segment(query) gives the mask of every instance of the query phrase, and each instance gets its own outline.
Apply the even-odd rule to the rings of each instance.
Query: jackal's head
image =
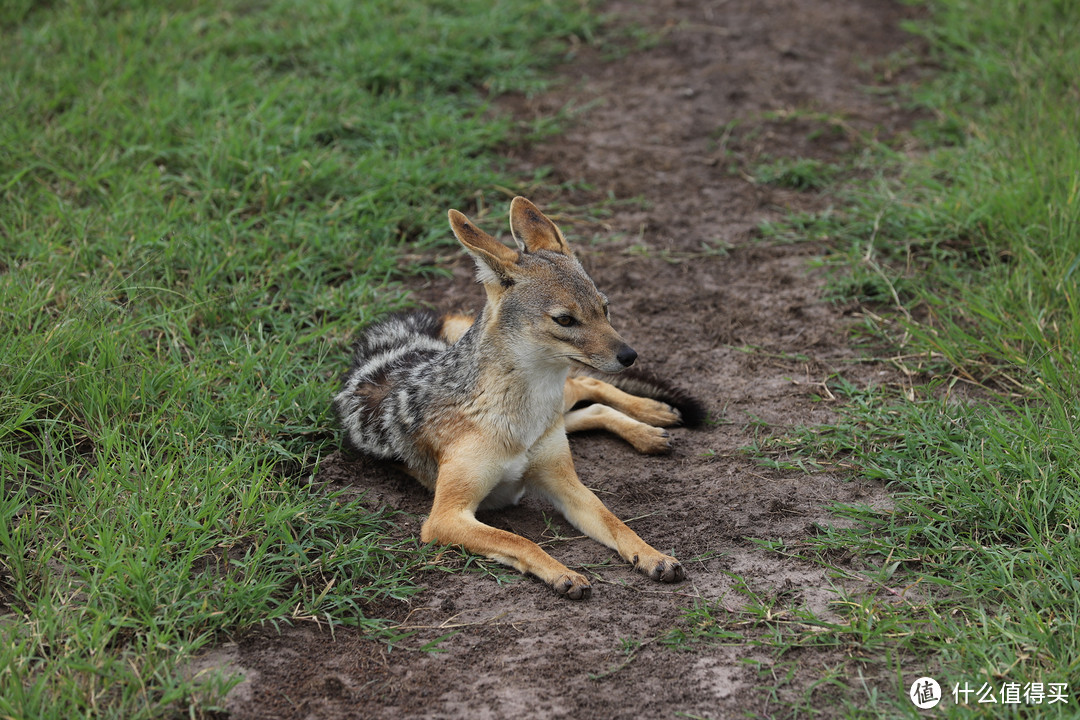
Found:
[[[510,227],[519,250],[512,249],[480,230],[459,211],[449,210],[450,224],[456,236],[477,262],[477,277],[487,290],[488,300],[482,331],[505,343],[508,350],[525,362],[540,364],[569,364],[575,361],[604,372],[618,372],[634,364],[637,354],[610,325],[607,298],[602,294],[574,256],[559,228],[526,198],[516,197],[510,205]]]

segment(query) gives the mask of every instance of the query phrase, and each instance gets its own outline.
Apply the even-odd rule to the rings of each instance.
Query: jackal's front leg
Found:
[[[551,432],[537,444],[531,457],[532,463],[525,476],[526,482],[551,500],[569,522],[582,532],[618,552],[623,559],[633,564],[636,569],[654,580],[665,582],[676,582],[685,578],[685,570],[679,561],[652,548],[605,506],[594,493],[582,484],[575,471],[565,432]]]
[[[586,577],[569,569],[550,556],[534,542],[510,532],[486,525],[475,518],[476,508],[500,479],[503,471],[502,465],[492,463],[490,459],[469,451],[450,453],[450,460],[439,467],[432,510],[421,531],[421,541],[457,545],[512,567],[523,573],[533,574],[548,584],[559,594],[575,600],[588,598],[591,594],[591,585]]]

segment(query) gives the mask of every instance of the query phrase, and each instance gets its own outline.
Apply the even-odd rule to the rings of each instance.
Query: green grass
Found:
[[[782,468],[837,468],[888,483],[897,504],[892,510],[840,506],[835,512],[857,522],[852,529],[823,528],[807,543],[764,542],[767,549],[824,564],[838,576],[869,582],[879,590],[868,597],[840,597],[835,608],[849,619],[847,624],[816,626],[777,649],[826,638],[849,641],[854,655],[882,663],[904,659],[904,667],[940,668],[939,681],[953,683],[1074,683],[1080,659],[1080,585],[1080,551],[1074,529],[1080,521],[1080,444],[1076,416],[1059,404],[1048,407],[1004,402],[990,405],[956,402],[931,387],[921,388],[915,400],[881,389],[859,390],[837,380],[830,391],[845,402],[840,423],[830,426],[800,429],[789,437],[765,440],[759,448],[769,463]],[[856,551],[865,570],[836,561]]]
[[[412,576],[428,555],[414,543],[385,540],[392,518],[310,484],[320,459],[337,446],[328,401],[353,331],[376,315],[407,302],[398,278],[426,269],[403,263],[400,250],[449,240],[445,210],[486,204],[515,181],[500,170],[494,149],[526,132],[490,109],[487,98],[508,90],[534,91],[544,85],[543,69],[595,28],[596,16],[581,2],[328,2],[238,0],[224,3],[71,0],[53,3],[8,2],[0,15],[0,553],[0,717],[199,717],[213,710],[228,682],[195,684],[182,669],[200,647],[252,625],[315,618],[377,632],[384,624],[367,610],[373,602],[417,592]]]
[[[589,39],[597,21],[579,2],[329,2],[138,3],[119,0],[43,3],[18,0],[0,8],[0,488],[0,717],[200,717],[213,712],[230,680],[196,684],[183,671],[199,648],[252,625],[313,618],[380,631],[369,603],[416,592],[413,576],[428,556],[413,543],[386,540],[392,519],[310,484],[319,460],[336,446],[327,400],[353,328],[407,300],[396,278],[425,269],[402,264],[400,249],[448,239],[445,208],[487,204],[508,179],[491,154],[514,130],[486,106],[489,94],[542,87],[542,66],[566,52],[568,36]],[[913,667],[951,683],[1080,682],[1078,381],[1080,248],[1079,44],[1080,10],[1072,3],[939,0],[922,25],[941,71],[913,92],[935,119],[921,129],[926,151],[913,160],[878,146],[857,170],[885,169],[849,191],[845,208],[769,230],[833,240],[837,294],[871,303],[873,339],[891,341],[894,361],[934,379],[908,395],[832,382],[832,394],[847,399],[837,424],[760,442],[768,461],[790,467],[839,467],[890,483],[897,504],[890,512],[838,507],[856,527],[825,530],[804,544],[762,541],[766,549],[813,560],[879,589],[873,596],[839,596],[828,622],[745,585],[746,607],[698,604],[671,633],[649,640],[677,647],[751,636],[776,659],[760,667],[764,684],[781,689],[792,680],[789,656],[805,646],[841,649],[853,659],[846,668],[825,668],[804,698],[784,699],[790,714],[809,715],[838,689],[850,715],[891,717],[915,711],[905,698]],[[811,188],[834,178],[820,167],[790,164],[758,167],[761,181]],[[990,400],[959,400],[956,383],[981,385]],[[836,557],[852,551],[862,559],[858,572]],[[978,712],[946,702],[947,717]],[[627,641],[627,664],[640,646]]]
[[[915,158],[881,147],[869,148],[862,174],[878,166],[870,179],[846,188],[844,207],[819,216],[801,216],[764,230],[774,236],[808,236],[833,242],[834,294],[867,303],[866,347],[910,374],[912,385],[902,390],[854,387],[837,377],[830,382],[831,394],[841,399],[839,421],[832,426],[796,429],[789,437],[759,440],[763,462],[790,469],[839,469],[886,482],[896,504],[889,512],[856,506],[836,510],[857,522],[852,529],[826,528],[805,544],[762,543],[774,551],[814,560],[845,576],[872,582],[879,590],[873,598],[840,597],[837,608],[849,621],[836,627],[800,629],[773,644],[782,653],[799,642],[848,641],[859,662],[892,669],[894,686],[846,710],[852,716],[892,717],[919,713],[906,698],[908,685],[921,674],[935,675],[945,688],[944,716],[1073,717],[1080,688],[1080,546],[1080,415],[1078,359],[1080,340],[1080,98],[1074,70],[1080,66],[1080,7],[1074,3],[934,0],[931,17],[912,28],[927,38],[939,72],[913,89],[913,96],[935,119],[918,130],[925,146]],[[985,706],[953,703],[951,687],[964,682],[1001,688],[1007,683],[1069,683],[1069,705]],[[836,558],[854,552],[867,569],[856,572]]]
[[[797,158],[793,159],[781,159],[759,163],[753,170],[752,175],[757,182],[795,190],[819,190],[827,186],[832,180],[836,172],[835,168],[824,162],[808,158]]]

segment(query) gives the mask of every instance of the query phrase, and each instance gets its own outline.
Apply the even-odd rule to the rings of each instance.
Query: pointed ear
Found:
[[[513,283],[513,269],[519,258],[518,253],[479,229],[463,214],[451,208],[448,213],[451,228],[459,241],[473,257],[477,265],[477,277],[483,283],[498,283],[505,286]]]
[[[521,248],[527,252],[546,250],[566,255],[572,255],[567,242],[558,227],[531,202],[525,198],[520,196],[513,199],[510,210],[510,218],[511,232]]]

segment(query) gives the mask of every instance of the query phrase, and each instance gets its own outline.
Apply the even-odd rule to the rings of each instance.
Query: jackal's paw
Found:
[[[657,553],[654,557],[648,560],[639,560],[638,556],[633,557],[633,563],[636,569],[655,581],[670,583],[682,581],[686,576],[685,571],[680,562],[673,557]]]
[[[591,595],[591,585],[587,579],[582,575],[576,573],[570,572],[559,577],[552,585],[556,593],[573,600],[577,600],[588,599]]]
[[[626,437],[638,452],[645,454],[666,454],[672,451],[671,438],[667,430],[642,423],[634,429],[632,433]]]
[[[641,398],[639,406],[631,414],[640,421],[658,427],[671,427],[681,423],[681,416],[678,410],[668,404],[654,400]]]

